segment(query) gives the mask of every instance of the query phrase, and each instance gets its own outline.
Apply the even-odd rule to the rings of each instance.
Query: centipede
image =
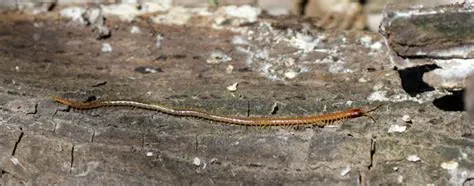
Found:
[[[195,109],[191,109],[175,108],[160,104],[150,103],[128,100],[97,100],[86,102],[75,101],[57,96],[53,96],[53,100],[63,105],[65,105],[75,109],[83,110],[87,110],[113,106],[132,107],[143,109],[156,111],[173,116],[184,117],[194,117],[216,122],[246,126],[289,126],[310,125],[323,127],[334,123],[334,122],[363,116],[371,119],[375,123],[376,121],[374,117],[369,114],[379,108],[382,104],[366,110],[359,108],[354,108],[343,111],[319,115],[313,115],[294,117],[246,117],[230,116],[215,114],[206,111]]]

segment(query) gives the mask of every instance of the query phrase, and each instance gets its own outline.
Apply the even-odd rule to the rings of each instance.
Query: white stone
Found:
[[[133,34],[137,34],[142,32],[141,31],[139,27],[137,26],[132,26],[131,30],[129,31]]]
[[[403,115],[402,118],[403,121],[406,122],[411,122],[412,120],[410,116],[411,115]]]
[[[112,52],[112,46],[108,43],[103,43],[102,45],[101,52],[107,53]]]
[[[346,167],[341,171],[340,175],[343,176],[347,175],[351,170],[351,168],[352,167],[348,166]]]
[[[406,126],[395,125],[391,125],[389,129],[388,128],[388,133],[396,133],[394,132],[400,133],[405,132],[407,128]]]
[[[238,84],[236,81],[235,83],[227,87],[227,91],[228,90],[232,92],[236,91],[237,89]]]
[[[197,157],[196,156],[193,160],[193,164],[196,166],[200,166],[201,164],[201,160]]]
[[[298,73],[292,70],[289,71],[285,73],[284,74],[285,77],[289,79],[291,79],[295,78],[298,74]]]
[[[407,160],[413,162],[417,162],[421,160],[417,155],[409,155],[407,158]]]
[[[459,165],[456,161],[450,161],[446,162],[441,163],[441,165],[440,165],[443,169],[450,170],[456,169]]]

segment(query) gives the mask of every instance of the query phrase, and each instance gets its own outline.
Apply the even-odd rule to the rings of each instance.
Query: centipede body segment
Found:
[[[334,122],[351,118],[364,116],[370,118],[375,122],[375,120],[371,115],[367,114],[377,109],[380,105],[369,110],[365,110],[357,108],[344,111],[320,115],[314,115],[298,117],[264,118],[266,117],[241,117],[227,116],[209,113],[209,112],[193,109],[180,109],[169,107],[164,105],[145,103],[136,101],[122,100],[102,100],[87,102],[83,102],[75,101],[56,96],[52,97],[58,103],[69,106],[76,109],[93,109],[102,107],[117,106],[125,106],[151,110],[160,112],[171,115],[185,117],[196,117],[212,121],[247,126],[285,126],[308,125],[324,126],[332,124]]]

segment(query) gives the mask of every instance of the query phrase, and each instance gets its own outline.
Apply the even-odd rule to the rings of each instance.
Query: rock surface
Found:
[[[412,68],[418,66],[436,66],[431,71],[427,71],[423,76],[424,82],[434,88],[452,90],[457,90],[465,88],[464,80],[470,73],[474,72],[474,32],[471,31],[474,26],[474,8],[467,3],[458,3],[455,4],[424,8],[425,7],[407,7],[394,5],[388,6],[384,13],[384,17],[380,31],[385,38],[387,46],[390,48],[391,62],[399,69]]]
[[[92,184],[157,185],[167,184],[198,185],[287,184],[318,185],[380,185],[393,184],[424,185],[429,184],[442,185],[463,183],[473,179],[474,153],[473,126],[465,120],[461,96],[444,94],[423,85],[420,73],[426,69],[393,70],[381,37],[371,32],[353,31],[309,31],[297,26],[291,17],[264,17],[251,24],[240,25],[236,17],[220,15],[223,11],[211,11],[200,9],[186,9],[193,16],[183,25],[151,22],[156,15],[138,17],[134,22],[124,22],[109,16],[105,24],[112,28],[112,35],[100,41],[87,25],[73,24],[65,18],[58,18],[58,12],[41,14],[32,19],[27,15],[12,12],[4,15],[0,22],[0,123],[0,184],[31,184],[88,185]],[[246,127],[229,125],[192,118],[175,117],[147,110],[124,108],[108,108],[85,111],[69,109],[50,100],[55,95],[86,101],[91,95],[99,99],[133,99],[166,104],[177,107],[200,108],[213,113],[246,117],[279,117],[326,113],[354,107],[366,108],[383,103],[382,107],[372,113],[377,123],[364,117],[347,120],[338,127]],[[210,54],[218,50],[223,52],[232,60],[215,64],[206,63]],[[137,72],[138,66],[158,70],[148,73]],[[104,42],[114,48],[109,52],[100,52]],[[404,128],[398,132],[387,133],[394,124]],[[239,87],[234,91],[229,91],[226,87],[237,82]],[[140,33],[130,33],[133,27],[140,27]],[[420,161],[406,160],[413,155],[419,157]],[[403,117],[410,114],[411,123],[407,123]]]

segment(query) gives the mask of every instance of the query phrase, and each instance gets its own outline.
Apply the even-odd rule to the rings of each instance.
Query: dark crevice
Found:
[[[399,75],[401,80],[402,88],[411,96],[416,96],[417,94],[425,92],[434,90],[434,88],[425,83],[422,78],[424,73],[429,72],[435,69],[440,68],[439,66],[432,64],[434,65],[426,65],[409,68],[401,70],[398,70]]]
[[[298,11],[300,12],[295,12],[296,14],[301,15],[305,15],[305,9],[307,8],[304,8],[308,5],[309,1],[310,0],[300,0],[296,2],[299,4],[295,5],[299,7]]]
[[[90,142],[93,143],[94,141],[95,135],[95,131],[93,131],[91,137]]]
[[[248,100],[247,103],[247,117],[250,117],[250,100]]]
[[[71,149],[71,156],[70,167],[69,174],[73,173],[72,172],[72,171],[74,164],[74,154],[75,146],[73,145]]]
[[[359,172],[358,180],[359,184],[357,185],[364,186],[365,184],[365,175],[362,174],[364,173]]]
[[[95,101],[97,100],[97,97],[93,95],[88,97],[87,97],[86,101],[83,102],[85,103]]]
[[[12,154],[10,155],[14,156],[18,147],[18,146],[24,135],[24,131],[23,133],[21,126],[20,129],[22,132],[21,131],[20,135],[15,143],[14,147],[12,151]]]
[[[465,111],[465,107],[464,98],[465,91],[463,90],[459,91],[453,91],[451,95],[444,96],[440,98],[434,100],[433,103],[438,109],[445,111]]]
[[[367,168],[369,169],[367,170],[371,170],[373,167],[374,166],[373,159],[376,152],[376,140],[375,138],[377,137],[373,136],[370,140],[370,163]]]
[[[276,115],[279,109],[278,105],[276,102],[272,107],[272,109],[270,113],[272,115]]]
[[[4,170],[0,169],[0,180],[5,176],[8,174],[10,174],[10,173]],[[1,182],[0,181],[0,186],[3,186]]]
[[[359,185],[362,185],[362,175],[363,174],[359,173],[358,178]]]
[[[470,184],[474,183],[474,177],[469,177],[465,180],[464,181],[462,184],[462,186],[472,185]]]
[[[194,148],[196,154],[198,152],[199,140],[199,135],[196,135],[195,138],[195,150]]]

